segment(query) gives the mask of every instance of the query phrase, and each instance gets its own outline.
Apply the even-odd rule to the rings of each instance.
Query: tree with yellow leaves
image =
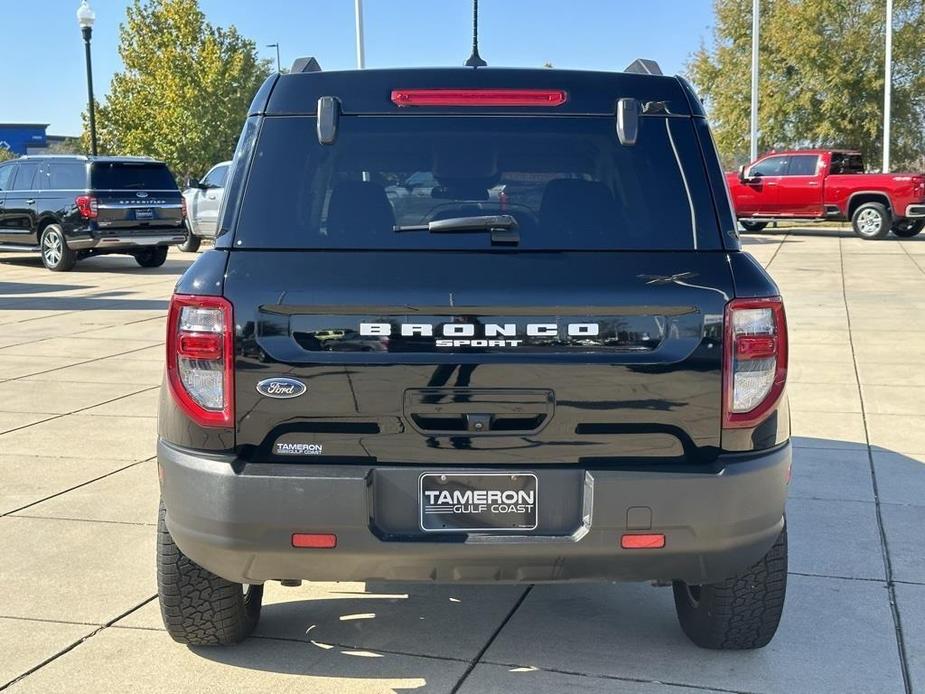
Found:
[[[126,20],[120,27],[120,54],[125,69],[114,76],[105,102],[98,106],[96,117],[100,153],[152,156],[166,161],[177,176],[200,175],[217,162],[230,158],[254,94],[270,72],[269,62],[258,58],[255,43],[241,36],[235,28],[221,29],[208,23],[196,0],[134,0],[127,10]],[[84,140],[89,140],[85,127]]]
[[[759,151],[807,146],[856,148],[863,152],[869,165],[878,167],[882,150],[885,28],[885,0],[761,0],[759,107]],[[749,136],[752,0],[715,0],[714,45],[701,48],[693,57],[688,71],[708,108],[717,143],[725,164],[731,168],[748,160]],[[920,0],[894,0],[893,89],[891,154],[895,167],[922,167],[925,150],[925,51],[922,47],[925,34],[925,4]]]

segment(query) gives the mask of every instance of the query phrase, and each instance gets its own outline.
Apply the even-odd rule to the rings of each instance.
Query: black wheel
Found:
[[[185,241],[177,246],[183,252],[195,253],[199,250],[201,243],[201,239],[193,234],[187,226],[187,233]]]
[[[169,635],[177,642],[195,646],[229,645],[242,641],[253,631],[259,619],[263,592],[263,585],[244,586],[218,577],[186,557],[174,542],[167,529],[165,521],[166,510],[161,502],[158,516],[157,567],[158,598],[163,621]]]
[[[784,605],[787,575],[787,532],[785,527],[768,553],[761,559],[738,575],[716,584],[696,585],[675,581],[673,587],[677,614],[682,629],[691,641],[702,648],[732,650],[754,649],[763,647],[771,641],[778,627]]]
[[[890,213],[883,204],[875,202],[868,202],[859,206],[852,215],[852,226],[857,235],[867,240],[873,240],[885,238],[889,234],[892,221]]]
[[[897,237],[904,238],[910,238],[915,236],[920,233],[925,226],[925,220],[921,219],[903,219],[892,226],[892,231]]]
[[[71,249],[67,247],[61,227],[56,224],[51,224],[44,229],[41,236],[41,253],[44,266],[51,271],[64,272],[72,270],[77,260],[77,253]]]
[[[152,268],[162,266],[166,260],[169,248],[165,246],[159,246],[145,249],[134,254],[136,261],[141,267]]]
[[[767,222],[748,221],[744,220],[739,220],[739,224],[742,226],[745,231],[752,232],[760,232],[767,226]]]

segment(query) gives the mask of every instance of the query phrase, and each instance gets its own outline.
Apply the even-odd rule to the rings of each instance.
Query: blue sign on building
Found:
[[[48,145],[46,130],[49,124],[13,123],[0,123],[0,147],[6,148],[18,155],[22,155],[45,149]]]

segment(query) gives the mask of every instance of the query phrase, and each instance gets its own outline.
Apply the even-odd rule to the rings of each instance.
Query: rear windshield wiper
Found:
[[[392,231],[399,232],[426,231],[433,233],[469,233],[490,232],[492,244],[507,244],[516,245],[520,239],[517,229],[518,225],[517,221],[512,215],[489,215],[452,218],[432,221],[425,225],[416,225],[394,226]]]

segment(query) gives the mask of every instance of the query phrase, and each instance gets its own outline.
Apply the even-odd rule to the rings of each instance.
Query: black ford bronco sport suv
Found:
[[[188,644],[229,644],[245,638],[258,619],[264,582],[364,580],[443,582],[672,581],[681,628],[700,647],[731,649],[760,648],[775,634],[784,601],[788,555],[784,511],[791,464],[785,315],[776,284],[740,245],[722,171],[700,101],[682,78],[645,74],[544,70],[447,68],[330,72],[308,71],[270,77],[256,95],[234,156],[215,248],[200,256],[178,283],[169,311],[166,378],[160,403],[158,457],[162,504],[159,521],[158,576],[162,616],[172,638]]]
[[[96,157],[61,155],[25,156],[0,165],[0,250],[40,251],[44,267],[54,271],[70,271],[79,259],[95,255],[115,253],[132,255],[141,267],[158,267],[165,262],[169,247],[186,240],[183,200],[172,174],[163,162],[141,157]]]

